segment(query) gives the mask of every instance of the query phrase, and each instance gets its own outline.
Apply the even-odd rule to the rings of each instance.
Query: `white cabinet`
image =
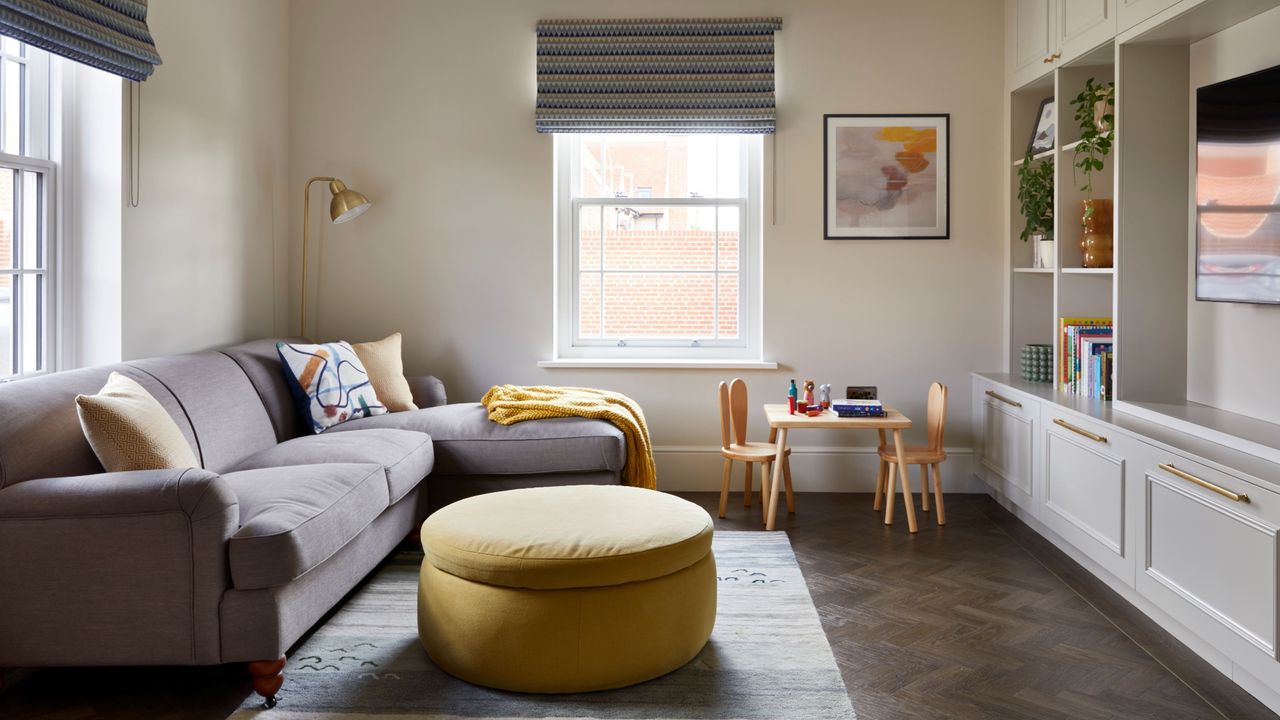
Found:
[[[1056,0],[1056,16],[1054,24],[1056,28],[1057,62],[1061,64],[1069,62],[1110,41],[1117,34],[1117,21],[1116,0]]]
[[[975,424],[981,431],[981,444],[978,451],[981,476],[993,489],[1028,511],[1034,511],[1035,444],[1036,428],[1039,421],[1039,404],[1031,398],[981,380],[974,379]]]
[[[1057,38],[1054,27],[1055,11],[1059,0],[1006,0],[1006,27],[1008,67],[1011,88],[1018,88],[1051,72],[1054,67]]]
[[[1276,656],[1278,539],[1280,535],[1280,494],[1154,446],[1148,446],[1134,468],[1133,478],[1143,485],[1137,516],[1141,531],[1137,590],[1192,631],[1237,660],[1266,657],[1264,669],[1273,667]]]
[[[1136,550],[1135,529],[1126,512],[1134,491],[1126,482],[1126,459],[1132,439],[1114,434],[1106,425],[1045,402],[1042,412],[1042,424],[1044,428],[1044,478],[1039,519],[1068,542],[1128,585],[1133,586]]]
[[[1180,0],[1118,0],[1119,4],[1117,11],[1118,26],[1117,31],[1122,32],[1146,20],[1161,11],[1175,4]]]

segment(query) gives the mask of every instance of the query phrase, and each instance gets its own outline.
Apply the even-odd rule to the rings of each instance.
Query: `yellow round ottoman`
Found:
[[[419,583],[418,623],[421,642],[434,662],[449,674],[479,685],[521,692],[566,693],[611,689],[646,681],[681,667],[698,653],[710,636],[716,616],[716,572],[711,548],[712,520],[704,510],[689,502],[660,492],[629,487],[584,485],[513,490],[468,498],[437,511],[423,524],[421,535],[425,556]]]

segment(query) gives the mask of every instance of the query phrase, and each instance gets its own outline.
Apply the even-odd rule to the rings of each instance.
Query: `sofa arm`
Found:
[[[447,396],[443,382],[434,376],[414,376],[407,378],[415,404],[420,408],[425,408],[439,406],[447,404]]]
[[[0,491],[0,609],[0,666],[208,664],[220,662],[219,603],[229,585],[228,542],[240,523],[236,497],[222,477],[200,469],[172,469],[28,480]]]

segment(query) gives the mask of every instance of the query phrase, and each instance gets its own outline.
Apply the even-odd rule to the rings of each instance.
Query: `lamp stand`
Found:
[[[308,263],[309,204],[310,188],[316,181],[324,181],[331,182],[337,179],[333,177],[323,176],[315,176],[308,179],[304,188],[304,218],[302,240],[301,294],[300,303],[300,318],[299,333],[300,337],[306,337],[306,313],[307,291]]]

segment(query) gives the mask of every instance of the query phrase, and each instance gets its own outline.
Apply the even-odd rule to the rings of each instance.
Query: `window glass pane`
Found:
[[[22,359],[20,371],[24,373],[36,372],[42,369],[42,345],[44,310],[44,277],[40,275],[25,275],[18,279],[22,297],[21,317],[19,324],[22,334]]]
[[[1,105],[3,112],[3,128],[2,149],[7,153],[21,155],[24,151],[22,139],[23,133],[23,83],[25,68],[22,64],[12,60],[3,59],[3,100]]]
[[[0,273],[0,376],[13,374],[14,370],[12,366],[12,349],[13,345],[12,330],[14,323],[14,307],[12,296],[14,276]]]
[[[580,273],[578,287],[578,337],[587,338],[596,338],[600,337],[601,328],[600,323],[601,305],[600,300],[600,275],[597,271],[587,273]]]
[[[717,197],[735,198],[740,196],[741,178],[741,140],[734,135],[641,135],[609,134],[579,138],[579,196],[593,198],[622,197],[666,198]]]
[[[715,207],[669,207],[644,205],[640,206],[610,206],[603,208],[605,223],[604,248],[604,265],[606,270],[714,270],[715,238]]]
[[[720,207],[718,211],[718,268],[723,271],[737,271],[739,267],[740,255],[742,249],[740,237],[741,217],[741,210],[737,207]]]
[[[16,172],[10,169],[0,168],[0,268],[11,268],[16,267],[17,262],[14,233],[14,183]]]
[[[22,250],[21,255],[23,267],[30,269],[44,268],[44,243],[40,241],[43,234],[41,208],[41,179],[39,173],[31,171],[23,171],[21,176],[22,184],[20,195],[22,203],[20,229]]]
[[[578,266],[580,270],[599,270],[600,264],[601,217],[603,209],[599,206],[585,206],[580,209],[580,213],[578,229]]]
[[[613,272],[604,275],[604,336],[611,338],[710,338],[714,332],[714,273],[641,273]]]
[[[723,273],[719,277],[719,290],[717,319],[719,339],[737,339],[739,335],[739,290],[740,286],[738,274]]]

